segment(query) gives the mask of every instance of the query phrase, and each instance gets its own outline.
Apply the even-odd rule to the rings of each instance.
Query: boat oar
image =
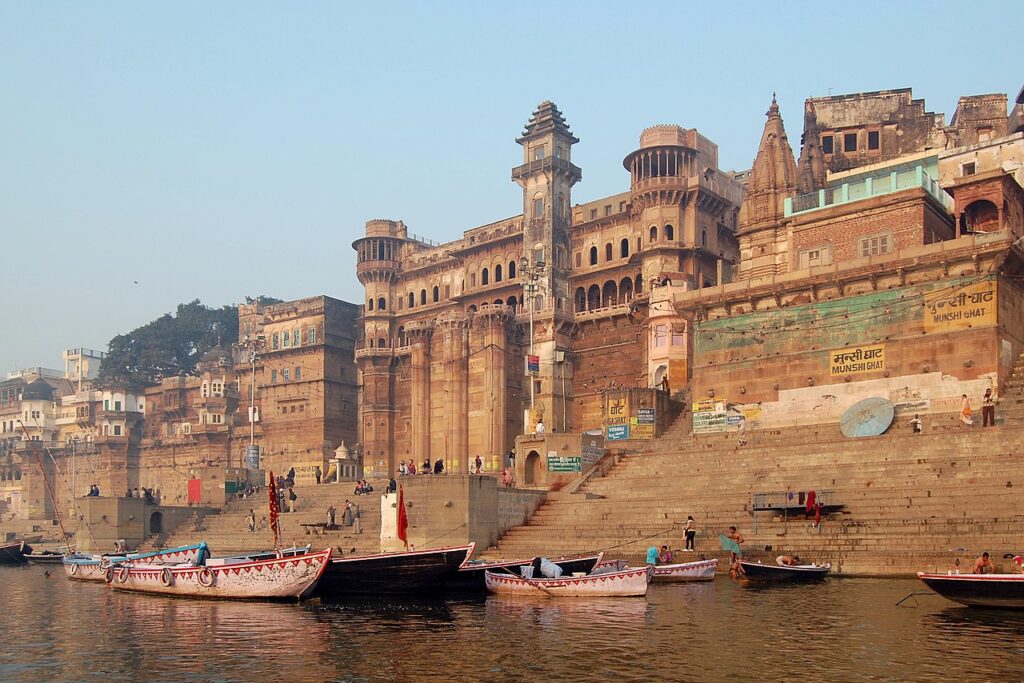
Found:
[[[909,594],[896,603],[895,606],[900,606],[904,602],[909,599],[916,596],[931,595],[935,595],[934,591],[920,591],[916,592],[913,592]]]

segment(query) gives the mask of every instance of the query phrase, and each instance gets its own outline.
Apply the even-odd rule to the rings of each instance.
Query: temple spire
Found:
[[[815,108],[811,99],[805,101],[804,127],[801,139],[801,152],[797,167],[797,191],[802,194],[815,192],[825,186],[826,178],[826,169],[823,152],[820,146],[820,127],[817,121]]]
[[[780,221],[784,215],[783,207],[784,199],[795,195],[797,184],[797,172],[793,154],[786,133],[775,95],[766,114],[767,118],[758,150],[747,186],[744,200],[739,215],[739,231],[762,224]]]

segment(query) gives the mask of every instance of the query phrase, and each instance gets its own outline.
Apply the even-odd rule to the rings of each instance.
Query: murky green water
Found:
[[[964,609],[935,596],[918,597],[897,608],[895,602],[924,586],[912,580],[830,580],[818,585],[755,588],[720,578],[712,584],[653,586],[647,598],[576,601],[545,598],[442,601],[373,600],[327,605],[200,602],[116,593],[104,586],[72,583],[55,567],[47,578],[42,567],[0,568],[4,613],[0,651],[0,681],[158,680],[165,681],[412,681],[427,680],[496,681],[656,680],[669,681],[766,680],[833,681],[889,680],[912,681],[1018,681],[1024,674],[1024,613]]]

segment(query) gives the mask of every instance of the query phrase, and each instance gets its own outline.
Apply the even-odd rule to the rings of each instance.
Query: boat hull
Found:
[[[0,545],[0,565],[15,565],[24,564],[28,561],[26,556],[32,552],[32,548],[25,541],[20,541],[13,543]]]
[[[651,571],[648,567],[643,567],[618,571],[607,571],[580,577],[571,576],[554,579],[525,579],[515,575],[490,571],[485,572],[485,579],[488,592],[500,595],[567,597],[579,598],[600,597],[641,597],[647,594]]]
[[[763,564],[745,561],[739,561],[747,578],[753,580],[781,582],[810,582],[822,580],[829,574],[832,565],[828,564],[819,566],[811,565],[785,566]]]
[[[1024,575],[1018,574],[956,575],[920,573],[916,576],[931,589],[946,599],[968,606],[993,608],[1024,609]]]
[[[301,599],[311,593],[330,560],[331,550],[327,550],[296,556],[260,560],[231,562],[216,566],[130,564],[108,568],[106,577],[108,583],[114,590],[193,598],[245,600]]]
[[[62,561],[66,573],[70,579],[84,581],[104,581],[107,568],[113,564],[125,564],[135,562],[143,562],[151,564],[179,564],[183,563],[202,564],[209,554],[208,547],[205,542],[193,545],[184,546],[146,553],[139,553],[117,556],[76,554],[64,557]]]
[[[29,561],[34,564],[49,564],[53,565],[62,564],[64,556],[62,554],[50,552],[51,553],[33,553],[26,556]]]
[[[520,574],[520,568],[531,565],[533,561],[533,559],[503,562],[488,562],[462,566],[459,570],[447,583],[446,588],[451,591],[470,593],[474,592],[484,594],[487,590],[485,576],[486,571],[510,570],[516,574]],[[603,552],[595,555],[563,559],[551,559],[552,562],[562,568],[564,576],[574,573],[581,573],[588,574],[594,570],[603,558]]]
[[[326,598],[368,594],[431,594],[443,592],[447,583],[472,554],[475,543],[463,546],[415,551],[335,558],[330,563],[317,587],[316,594]]]
[[[718,562],[717,558],[695,562],[655,566],[653,569],[652,582],[683,582],[712,581],[715,577]]]

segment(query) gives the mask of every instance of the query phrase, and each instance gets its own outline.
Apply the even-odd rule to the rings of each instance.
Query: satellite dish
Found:
[[[881,435],[889,428],[894,418],[894,408],[891,402],[885,399],[877,397],[872,397],[860,401],[846,410],[841,419],[840,428],[843,435],[849,438],[872,437]]]

